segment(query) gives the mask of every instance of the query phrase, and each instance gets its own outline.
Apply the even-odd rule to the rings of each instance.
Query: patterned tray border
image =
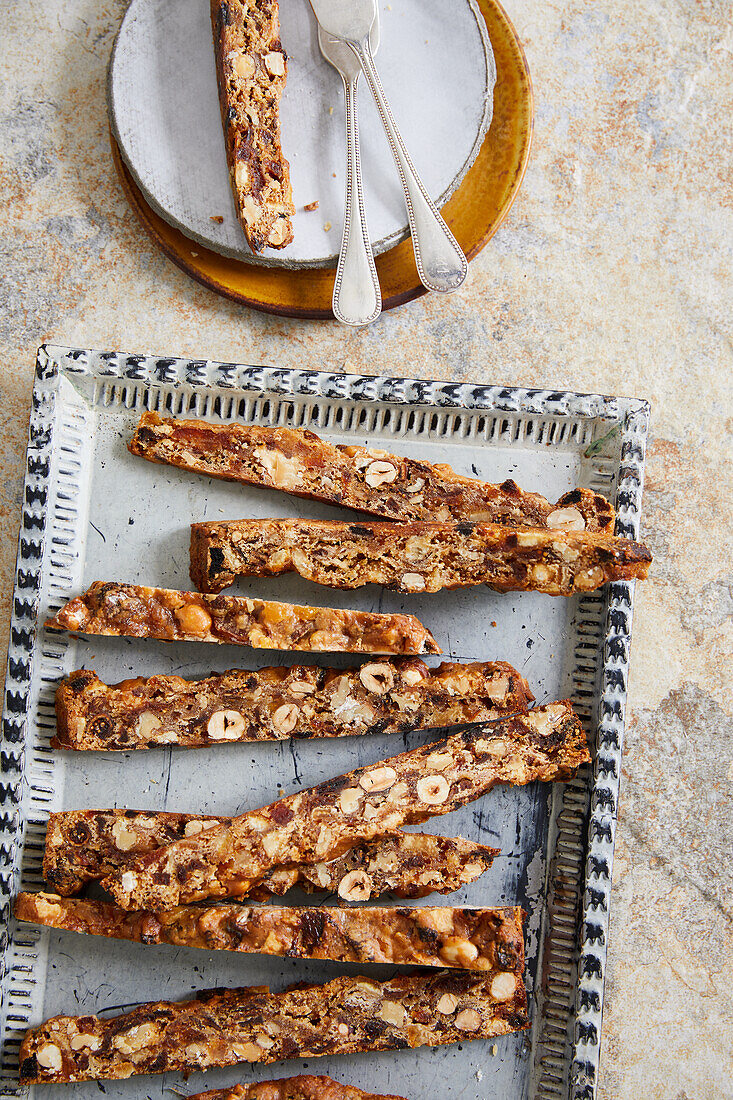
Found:
[[[0,990],[4,993],[8,920],[14,888],[17,837],[21,826],[19,811],[24,771],[24,741],[40,591],[55,405],[55,383],[62,365],[65,373],[113,379],[236,389],[256,394],[301,395],[402,405],[582,418],[602,418],[617,424],[621,458],[617,491],[617,534],[638,538],[649,406],[645,401],[592,394],[429,381],[378,376],[373,377],[118,353],[88,351],[43,345],[39,350],[32,398],[22,516],[12,608],[0,756]],[[585,884],[580,929],[575,1028],[569,1087],[570,1100],[596,1100],[613,858],[624,731],[634,584],[623,582],[609,585],[597,746],[586,847]],[[544,1079],[537,1092],[544,1096],[563,1095]]]

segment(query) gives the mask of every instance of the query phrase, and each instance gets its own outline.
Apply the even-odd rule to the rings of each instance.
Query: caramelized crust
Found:
[[[418,657],[399,661],[372,661],[359,668],[342,670],[305,666],[274,667],[257,670],[232,670],[190,682],[177,676],[152,676],[106,686],[93,671],[79,670],[61,682],[56,693],[57,736],[52,740],[52,747],[81,750],[131,750],[171,744],[190,747],[245,741],[262,741],[396,732],[485,721],[511,713],[525,712],[533,697],[525,680],[507,663],[444,664],[432,671]]]
[[[260,252],[266,247],[281,249],[293,240],[291,217],[294,213],[289,165],[282,152],[280,133],[279,106],[287,78],[287,57],[280,41],[278,0],[210,0],[220,101],[230,179],[240,222],[253,252]]]
[[[499,850],[467,840],[419,833],[401,833],[359,844],[330,861],[277,867],[265,874],[247,896],[260,900],[283,895],[295,885],[309,893],[321,891],[336,893],[344,900],[367,901],[386,892],[402,898],[419,898],[434,892],[446,894],[472,882],[490,867]],[[232,818],[178,813],[125,810],[82,810],[51,813],[48,824],[43,866],[45,881],[63,896],[78,893],[86,884],[130,867],[137,859],[184,837],[193,836],[214,825],[232,822]]]
[[[256,648],[307,651],[337,651],[367,653],[407,654],[442,652],[429,631],[412,615],[382,614],[302,606],[229,596],[214,596],[111,582],[97,581],[83,595],[72,599],[45,624],[49,627],[77,631],[87,634],[153,638],[165,641],[193,641],[238,644]]]
[[[346,962],[458,968],[494,974],[520,966],[523,950],[521,908],[477,909],[449,907],[318,907],[250,906],[233,903],[204,906],[183,906],[155,913],[151,911],[128,912],[103,901],[63,897],[45,893],[21,893],[14,903],[14,915],[19,920],[65,930],[152,945],[162,944],[203,949]]]
[[[323,985],[302,985],[274,994],[266,986],[205,992],[192,1001],[150,1003],[111,1018],[58,1016],[27,1032],[20,1049],[20,1080],[22,1084],[127,1078],[135,1074],[190,1071],[249,1062],[267,1064],[293,1057],[303,1058],[440,1045],[506,1034],[527,1027],[526,998],[521,967],[488,977],[467,971],[444,971],[427,975],[402,976],[381,983],[361,976],[339,977]]]
[[[226,1089],[213,1090],[190,1097],[189,1100],[402,1100],[398,1097],[379,1094],[367,1093],[356,1087],[345,1085],[325,1076],[304,1075],[285,1079],[247,1084],[239,1084]]]
[[[270,869],[295,863],[314,863],[334,858],[359,842],[396,833],[403,825],[416,824],[465,805],[500,783],[525,784],[536,780],[551,781],[568,779],[589,756],[585,734],[569,702],[552,703],[527,714],[480,726],[320,784],[233,819],[229,825],[221,825],[172,844],[103,879],[103,885],[124,909],[158,909],[214,897],[242,897]]]
[[[483,584],[499,591],[538,591],[558,597],[596,589],[611,580],[645,578],[652,556],[644,545],[607,534],[530,528],[516,530],[490,523],[354,523],[292,519],[270,519],[192,524],[190,553],[192,581],[203,592],[218,592],[240,576],[271,576],[294,571],[307,580],[335,588],[350,589],[373,583],[404,592],[425,593]]]
[[[612,531],[615,515],[612,507],[602,496],[587,489],[574,489],[553,504],[540,495],[523,491],[512,479],[497,485],[456,474],[448,464],[435,465],[374,449],[330,444],[307,430],[224,424],[219,426],[202,420],[163,418],[152,412],[145,412],[128,447],[132,453],[151,461],[173,465],[198,473],[282,491],[401,521],[440,520],[488,521],[514,527],[522,526]]]

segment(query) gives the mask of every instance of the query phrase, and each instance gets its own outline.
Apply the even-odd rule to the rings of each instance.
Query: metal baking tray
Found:
[[[335,508],[213,480],[134,459],[124,446],[137,417],[146,407],[175,415],[311,428],[331,440],[370,444],[452,465],[460,472],[500,482],[508,476],[554,500],[576,483],[602,491],[618,508],[617,534],[638,536],[648,412],[646,402],[603,396],[301,371],[44,346],[39,350],[34,388],[3,718],[0,895],[2,907],[2,1048],[0,1094],[18,1097],[18,1047],[25,1029],[56,1013],[93,1013],[221,985],[269,984],[276,989],[298,980],[323,980],[352,966],[129,944],[18,925],[10,916],[12,896],[20,889],[39,889],[46,817],[51,809],[112,806],[233,813],[423,742],[430,734],[399,735],[117,754],[52,753],[54,686],[59,677],[84,664],[110,680],[157,672],[197,675],[216,669],[293,661],[292,656],[224,647],[46,634],[43,624],[49,613],[96,578],[188,588],[188,524],[195,519],[289,515],[335,517]],[[532,593],[501,595],[479,588],[419,597],[370,588],[335,593],[292,576],[244,584],[243,590],[303,602],[414,612],[432,629],[449,658],[507,659],[526,675],[539,701],[572,696],[594,745],[594,763],[570,784],[494,790],[478,802],[428,824],[428,831],[471,837],[502,848],[492,870],[458,894],[430,899],[435,904],[522,904],[528,913],[526,936],[531,1028],[525,1034],[449,1047],[196,1072],[187,1080],[186,1092],[307,1071],[410,1098],[430,1096],[593,1099],[596,1094],[613,850],[623,735],[634,585],[622,582],[567,601]],[[90,1100],[101,1090],[111,1100],[161,1096],[183,1079],[167,1075],[74,1086],[74,1096]],[[43,1086],[42,1096],[57,1100],[68,1086]]]

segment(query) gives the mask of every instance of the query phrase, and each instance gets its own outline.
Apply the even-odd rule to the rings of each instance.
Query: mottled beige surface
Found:
[[[392,313],[367,332],[350,332],[332,323],[299,323],[256,315],[226,302],[191,282],[153,248],[124,201],[110,162],[104,103],[105,66],[124,5],[120,0],[21,0],[3,5],[0,20],[4,78],[0,92],[0,136],[2,212],[0,504],[6,523],[0,550],[3,621],[8,611],[33,360],[40,341],[278,364],[603,391],[649,397],[654,407],[643,530],[657,557],[651,580],[639,590],[605,1018],[602,1098],[608,1100],[712,1100],[733,1096],[732,792],[731,681],[733,562],[731,552],[731,247],[733,242],[730,186],[733,36],[729,6],[721,0],[580,0],[507,3],[527,50],[537,96],[535,148],[526,181],[505,227],[472,266],[471,284],[448,301],[433,297]]]

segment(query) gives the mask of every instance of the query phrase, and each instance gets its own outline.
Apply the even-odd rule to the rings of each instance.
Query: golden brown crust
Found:
[[[366,840],[395,833],[405,825],[416,824],[471,802],[498,784],[568,779],[589,756],[585,734],[569,703],[560,701],[519,716],[476,727],[299,792],[186,840],[177,841],[103,880],[103,885],[124,909],[159,909],[206,898],[243,896],[272,867],[328,860]]]
[[[607,531],[613,531],[614,510],[602,496],[587,489],[572,489],[554,505],[538,494],[524,492],[512,479],[497,485],[458,475],[447,465],[436,465],[368,448],[329,444],[308,430],[224,424],[216,425],[200,420],[162,418],[156,413],[144,412],[128,448],[135,455],[202,474],[280,490],[298,496],[315,499],[388,518],[406,521],[454,519],[491,522],[507,525]]]
[[[521,967],[523,949],[521,908],[410,907],[254,906],[228,903],[205,906],[182,906],[160,912],[144,911],[129,912],[100,900],[68,898],[46,893],[21,893],[14,902],[14,917],[22,921],[84,934],[121,939],[147,945],[165,944],[182,947],[354,963],[409,965],[466,969],[492,974]]]
[[[325,1076],[300,1075],[296,1077],[271,1081],[236,1085],[228,1088],[200,1093],[188,1098],[190,1100],[401,1100],[401,1098],[391,1095],[368,1093],[356,1087],[343,1084]]]
[[[282,152],[280,131],[279,106],[287,78],[287,57],[280,40],[278,0],[258,0],[250,4],[239,0],[210,0],[220,102],[230,180],[240,222],[253,252],[260,252],[266,247],[281,249],[293,240],[291,217],[295,212],[288,163]]]
[[[357,523],[295,519],[269,519],[200,523],[191,525],[190,561],[192,581],[203,592],[219,592],[240,576],[271,576],[294,571],[307,580],[334,588],[353,589],[371,582],[404,592],[424,593],[482,584],[499,591],[537,591],[558,597],[591,591],[613,580],[645,578],[652,556],[643,544],[605,534],[534,528],[511,529],[496,524],[467,522]]]
[[[45,624],[49,627],[90,634],[236,644],[260,648],[318,652],[329,651],[398,654],[441,653],[429,631],[413,615],[381,614],[303,606],[229,596],[213,596],[113,582],[93,582],[86,593],[71,600]]]
[[[274,895],[282,896],[295,886],[308,892],[335,893],[347,902],[358,896],[363,902],[388,892],[402,898],[420,898],[432,893],[449,893],[473,881],[490,867],[499,850],[467,840],[420,833],[401,833],[359,844],[330,861],[273,868],[248,894],[248,898],[264,900]],[[166,812],[123,810],[83,810],[52,813],[48,823],[43,865],[45,881],[63,896],[78,893],[85,885],[132,865],[137,859],[186,836],[192,836],[219,823],[231,823],[232,818]]]
[[[197,999],[183,1003],[160,1002],[142,1005],[128,1013],[109,1018],[57,1016],[26,1033],[20,1048],[20,1083],[127,1078],[139,1073],[183,1072],[250,1062],[267,1064],[296,1056],[300,1058],[441,1045],[506,1034],[527,1027],[526,996],[520,968],[490,977],[456,970],[399,977],[381,983],[361,976],[339,977],[323,985],[303,985],[275,994],[262,986],[201,993]]]
[[[78,669],[60,683],[56,693],[57,736],[52,740],[53,748],[126,751],[160,745],[192,747],[246,741],[267,741],[294,738],[335,737],[442,727],[490,720],[506,714],[525,712],[533,697],[525,680],[507,663],[444,664],[431,670],[418,657],[399,660],[371,661],[356,669],[331,669],[312,666],[282,666],[254,670],[238,669],[192,681],[176,676],[155,676],[106,685],[91,671]]]

